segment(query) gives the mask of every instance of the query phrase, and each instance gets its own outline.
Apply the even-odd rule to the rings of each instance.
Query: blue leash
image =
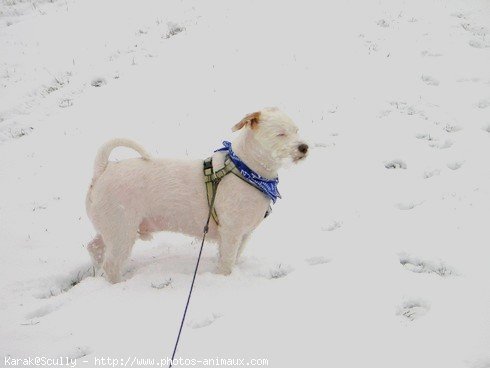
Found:
[[[207,219],[205,226],[203,230],[203,236],[195,268],[192,281],[187,300],[181,322],[179,330],[175,344],[171,360],[169,364],[169,368],[171,368],[178,346],[181,334],[185,320],[190,301],[195,281],[203,249],[204,242],[209,229],[209,224],[216,195],[217,190],[215,190],[213,194]]]

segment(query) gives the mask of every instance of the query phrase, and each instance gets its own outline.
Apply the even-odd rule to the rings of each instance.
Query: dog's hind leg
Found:
[[[87,249],[89,253],[92,260],[94,266],[96,270],[99,270],[101,266],[104,259],[105,245],[103,241],[101,234],[97,234],[95,238],[87,245]]]
[[[107,280],[112,283],[117,283],[121,281],[121,272],[125,262],[129,258],[133,245],[137,238],[137,230],[129,228],[119,227],[116,229],[112,229],[109,234],[104,234],[104,238],[106,245],[106,249],[102,267],[105,273]]]

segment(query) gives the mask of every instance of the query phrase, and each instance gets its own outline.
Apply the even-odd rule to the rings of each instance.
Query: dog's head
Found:
[[[259,149],[268,155],[270,159],[276,163],[278,167],[284,162],[290,160],[295,163],[305,158],[308,153],[308,145],[298,136],[298,129],[291,118],[277,108],[264,108],[266,109],[246,115],[241,121],[232,128],[232,131],[242,130],[244,134],[251,136],[255,144],[257,149]]]

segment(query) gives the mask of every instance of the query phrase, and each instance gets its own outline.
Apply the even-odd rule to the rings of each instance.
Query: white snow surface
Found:
[[[320,2],[250,1],[63,0],[41,1],[0,0],[0,366],[9,358],[70,356],[81,366],[94,367],[96,357],[166,357],[171,355],[198,251],[200,241],[175,234],[160,234],[152,242],[136,244],[121,284],[113,285],[93,276],[85,246],[95,233],[85,213],[84,200],[97,147],[112,137],[128,137],[142,144],[155,156],[205,158],[231,135],[230,128],[244,115],[265,106],[278,106],[293,117],[312,148],[308,160],[280,172],[282,199],[253,235],[242,261],[228,277],[215,274],[216,246],[206,245],[177,358],[267,358],[269,367],[350,367],[490,368],[490,239],[488,230],[490,207],[490,2],[482,0],[360,0]],[[131,157],[134,153],[118,148],[112,159]]]

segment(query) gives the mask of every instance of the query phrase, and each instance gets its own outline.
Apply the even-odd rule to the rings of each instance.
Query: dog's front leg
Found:
[[[243,235],[241,234],[232,234],[221,231],[220,238],[219,249],[218,273],[225,275],[229,275],[232,271],[236,261],[237,257],[238,250],[240,246]]]
[[[251,234],[252,233],[248,233],[243,236],[237,252],[236,263],[237,263],[241,260],[241,256],[250,238]]]

